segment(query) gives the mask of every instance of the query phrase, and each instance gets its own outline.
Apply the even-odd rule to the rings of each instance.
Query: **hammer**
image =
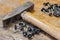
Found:
[[[29,1],[30,2],[25,3],[24,5],[20,6],[12,11],[13,12],[8,13],[8,16],[7,14],[4,18],[3,16],[2,22],[3,20],[3,27],[7,27],[5,26],[10,23],[10,21],[15,19],[18,18],[18,20],[20,16],[21,17],[25,20],[29,22],[43,30],[52,36],[59,40],[60,40],[60,33],[58,32],[57,32],[51,28],[49,27],[51,26],[48,26],[43,23],[39,20],[32,16],[33,14],[30,12],[34,10],[34,4],[33,3]],[[53,32],[54,32],[54,33],[53,34]]]

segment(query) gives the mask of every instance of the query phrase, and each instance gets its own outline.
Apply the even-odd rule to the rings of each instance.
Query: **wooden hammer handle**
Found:
[[[45,25],[45,24],[34,17],[33,17],[31,13],[27,12],[23,13],[22,13],[21,17],[25,20],[29,22],[43,30],[52,36],[59,40],[60,40],[60,33],[59,33],[53,29],[51,28],[50,27],[50,26]]]

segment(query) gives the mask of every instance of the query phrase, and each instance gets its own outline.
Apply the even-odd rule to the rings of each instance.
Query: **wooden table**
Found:
[[[40,28],[44,30],[44,31],[57,38],[58,39],[60,39],[60,35],[59,37],[60,33],[60,19],[53,16],[51,17],[43,13],[42,15],[40,10],[43,6],[43,3],[48,1],[53,4],[57,3],[58,4],[60,5],[60,1],[59,0],[55,1],[57,0],[25,0],[27,1],[23,0],[1,0],[0,3],[0,18],[1,18],[6,15],[10,12],[15,8],[19,6],[28,1],[32,1],[35,5],[34,9],[35,11],[30,14],[28,14],[42,22],[44,25],[47,25],[47,28],[44,26],[45,29],[42,28],[42,26],[38,28]]]

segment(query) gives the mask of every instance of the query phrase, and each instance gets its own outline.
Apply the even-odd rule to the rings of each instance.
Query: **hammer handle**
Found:
[[[27,12],[23,13],[22,13],[21,17],[25,20],[29,22],[43,30],[52,36],[59,40],[60,40],[60,33],[59,33],[52,28],[50,28],[50,26],[45,25],[45,24],[34,17],[33,17],[31,13]]]

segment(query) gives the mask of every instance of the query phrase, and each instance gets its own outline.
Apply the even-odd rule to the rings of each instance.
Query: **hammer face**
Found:
[[[33,3],[29,1],[29,2],[26,3],[13,10],[12,12],[8,13],[8,16],[7,14],[4,18],[3,16],[2,22],[3,20],[3,27],[4,27],[11,22],[15,22],[13,21],[17,20],[21,18],[21,16],[20,16],[22,12],[26,11],[31,12],[33,9],[34,8],[34,4]]]

